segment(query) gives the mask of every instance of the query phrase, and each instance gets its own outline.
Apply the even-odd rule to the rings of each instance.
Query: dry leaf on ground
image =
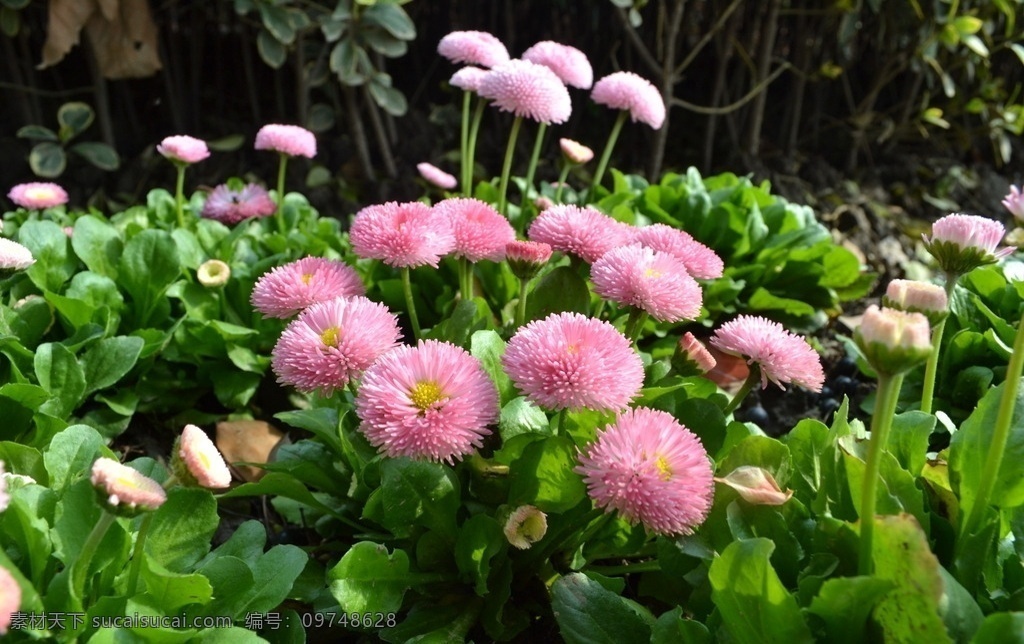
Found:
[[[265,421],[245,421],[226,421],[218,423],[216,429],[216,445],[226,460],[242,479],[248,482],[256,481],[264,475],[265,470],[251,465],[239,465],[235,463],[247,462],[264,463],[269,461],[273,450],[281,442],[285,434]]]
[[[82,28],[86,30],[91,46],[103,76],[110,79],[146,77],[161,69],[157,45],[158,32],[147,0],[50,0],[47,38],[44,44],[40,69],[59,63],[79,41]]]

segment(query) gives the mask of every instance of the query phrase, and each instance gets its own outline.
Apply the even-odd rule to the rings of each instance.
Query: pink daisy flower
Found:
[[[638,395],[643,382],[643,368],[640,358],[632,349],[629,340],[611,324],[576,313],[559,313],[521,327],[509,341],[503,359],[505,370],[520,392],[533,402],[548,409],[590,409],[602,411],[622,410]]]
[[[304,392],[320,390],[326,395],[344,387],[364,371],[379,357],[396,346],[400,335],[396,317],[383,305],[361,296],[340,298],[312,304],[287,326],[272,352],[272,367],[280,383],[291,385]]]
[[[267,124],[261,127],[256,136],[254,148],[258,150],[269,150],[292,156],[300,156],[312,158],[316,155],[317,147],[315,135],[310,131],[296,125]]]
[[[573,205],[557,205],[542,211],[531,225],[528,233],[531,240],[549,244],[554,249],[575,255],[592,264],[605,253],[613,248],[629,244],[633,236],[632,227],[622,223],[589,206],[583,208]]]
[[[653,533],[666,536],[692,533],[706,518],[712,505],[714,487],[711,461],[697,437],[667,412],[638,407],[622,413],[613,424],[598,433],[597,439],[579,457],[580,465],[574,470],[583,476],[594,505],[608,512],[615,510],[632,524],[641,523]]]
[[[566,138],[561,138],[559,141],[561,150],[566,159],[574,164],[584,164],[593,159],[594,153],[592,149],[573,140]]]
[[[422,162],[416,166],[421,177],[429,183],[439,188],[446,190],[453,190],[457,185],[457,179],[452,175],[443,171],[430,163]]]
[[[187,483],[213,489],[221,489],[229,487],[231,482],[231,473],[220,452],[205,432],[197,426],[189,424],[183,429],[173,453],[176,458],[174,470],[179,479]]]
[[[665,104],[660,92],[647,80],[631,72],[616,72],[602,78],[594,84],[591,97],[594,102],[616,109],[629,111],[632,121],[640,121],[655,129],[660,128],[664,121],[666,113]]]
[[[426,340],[415,346],[402,346],[384,355],[365,372],[355,401],[356,411],[362,421],[360,428],[371,444],[391,458],[403,457],[452,463],[481,446],[483,438],[492,432],[487,426],[498,421],[499,409],[497,389],[479,361],[461,348],[446,342]]]
[[[550,245],[538,242],[514,240],[508,243],[505,248],[505,258],[514,275],[522,280],[527,280],[535,276],[542,266],[548,262],[552,254]]]
[[[360,296],[365,294],[365,287],[354,269],[339,261],[314,257],[307,257],[273,269],[259,278],[254,286],[251,298],[252,305],[265,316],[286,319],[315,303],[331,300],[338,297]]]
[[[208,196],[202,210],[202,217],[215,220],[228,225],[236,224],[246,219],[271,216],[275,211],[276,206],[265,189],[257,184],[250,183],[240,189],[235,189],[226,184],[222,184],[213,189]]]
[[[697,279],[716,279],[722,277],[724,270],[724,264],[720,257],[710,248],[699,242],[686,232],[663,224],[656,224],[635,229],[633,240],[650,249],[671,254],[684,264],[688,272]]]
[[[621,304],[637,307],[660,321],[674,322],[684,319],[694,319],[699,316],[702,304],[702,291],[696,281],[691,277],[682,263],[670,254],[656,251],[634,244],[613,249],[601,256],[591,267],[591,279],[598,295]]]
[[[398,203],[389,202],[384,204],[365,207],[355,215],[349,234],[354,252],[360,257],[384,260],[386,264],[397,267],[414,267],[428,264],[437,268],[439,259],[453,250],[455,239],[448,217],[439,216],[428,206],[419,202]]]
[[[819,356],[803,337],[790,333],[780,324],[761,317],[742,315],[723,325],[713,334],[711,345],[727,354],[745,357],[748,364],[756,364],[760,367],[762,388],[766,388],[769,380],[783,389],[785,384],[792,382],[811,391],[819,392],[824,384],[824,375]]]
[[[6,238],[0,238],[0,272],[23,270],[34,264],[36,260],[29,249],[22,244]]]
[[[192,136],[178,135],[164,138],[162,142],[156,146],[158,152],[170,161],[185,164],[193,164],[210,157],[210,152],[205,142]]]
[[[502,111],[511,112],[520,117],[527,117],[538,122],[548,124],[565,122],[571,114],[571,102],[568,91],[556,74],[547,67],[523,60],[512,60],[494,68],[484,78],[478,91],[479,95],[490,100]]]
[[[152,511],[162,505],[166,499],[166,493],[160,484],[130,467],[110,458],[102,457],[94,462],[91,471],[91,485],[101,494],[111,511],[120,514],[129,515],[139,511]]]
[[[477,199],[467,198],[452,198],[438,202],[434,207],[435,213],[448,218],[451,223],[455,241],[453,253],[454,257],[466,257],[471,263],[486,259],[497,262],[504,258],[507,244],[515,239],[515,232],[506,219],[500,215],[493,206]]]
[[[593,84],[593,69],[586,55],[577,48],[550,41],[543,41],[535,44],[526,50],[522,55],[522,59],[548,67],[567,85],[582,89],[590,89]]]
[[[1016,218],[1024,223],[1024,193],[1015,185],[1010,185],[1010,191],[1002,201],[1005,208]]]
[[[443,37],[439,43],[437,52],[452,62],[487,67],[492,67],[508,61],[510,57],[504,44],[490,33],[478,31],[454,31]]]
[[[9,571],[5,567],[0,567],[0,635],[6,635],[12,624],[14,614],[18,612],[21,606],[22,596],[21,589],[17,581]]]
[[[488,71],[477,67],[467,66],[455,72],[450,79],[449,82],[452,86],[457,87],[466,91],[478,92],[481,84]]]
[[[931,237],[922,235],[926,248],[936,259],[941,269],[948,274],[960,276],[982,265],[993,263],[1013,253],[1014,249],[1010,247],[997,248],[1005,233],[1005,229],[1001,223],[984,217],[954,213],[941,218],[933,224]]]
[[[15,185],[8,193],[8,198],[20,207],[32,210],[39,210],[66,204],[68,200],[68,194],[62,187],[54,183],[46,182],[32,182]]]

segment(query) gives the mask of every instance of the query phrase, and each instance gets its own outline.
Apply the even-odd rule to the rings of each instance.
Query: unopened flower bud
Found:
[[[1015,185],[1010,185],[1010,193],[1001,201],[1005,208],[1017,219],[1024,223],[1024,193]]]
[[[534,201],[534,205],[541,211],[547,210],[555,205],[554,201],[550,198],[544,195],[537,197]]]
[[[457,179],[452,175],[429,163],[423,162],[416,166],[419,173],[424,180],[433,185],[444,190],[453,190],[457,185]]]
[[[672,358],[672,366],[680,376],[702,375],[715,368],[717,361],[708,350],[705,345],[688,331],[680,339],[676,347],[676,351]]]
[[[12,240],[4,238],[0,238],[0,277],[4,277],[16,271],[27,269],[36,261],[29,249],[21,244]]]
[[[94,462],[91,472],[91,483],[96,490],[102,505],[111,512],[119,516],[130,517],[145,511],[155,510],[166,501],[166,493],[161,485],[137,471],[110,458],[102,457]]]
[[[775,480],[771,473],[759,467],[753,466],[740,466],[724,478],[715,477],[715,481],[726,485],[736,490],[745,501],[752,504],[777,506],[782,505],[794,495],[792,490],[783,491]]]
[[[1013,248],[997,248],[1005,233],[1004,227],[997,221],[983,217],[960,214],[950,214],[938,220],[933,224],[931,237],[923,236],[926,248],[935,258],[941,269],[948,275],[957,277],[983,265],[994,263],[1013,252]]]
[[[543,538],[547,530],[546,514],[530,504],[516,508],[509,516],[504,527],[504,533],[510,544],[519,549],[527,549]]]
[[[592,149],[571,139],[561,138],[559,141],[562,153],[569,162],[575,164],[584,164],[593,159],[594,153]]]
[[[872,305],[864,313],[860,327],[854,332],[854,339],[871,366],[881,374],[895,375],[909,370],[928,359],[931,349],[930,329],[927,318],[921,314],[900,311],[888,308],[882,308]]]
[[[910,280],[895,279],[890,282],[882,301],[883,306],[902,311],[922,313],[927,317],[930,324],[935,325],[948,315],[948,304],[946,292],[942,287],[929,283]]]
[[[172,451],[172,470],[179,481],[188,486],[198,486],[215,489],[221,489],[229,487],[231,483],[231,473],[221,454],[205,432],[197,426],[189,424],[185,426]]]
[[[505,250],[506,258],[513,273],[521,280],[531,279],[550,258],[552,254],[552,249],[550,245],[542,242],[524,241],[516,241],[508,242]]]
[[[208,288],[217,288],[225,285],[230,278],[231,272],[230,266],[221,260],[213,259],[205,262],[197,269],[197,280],[204,286]]]

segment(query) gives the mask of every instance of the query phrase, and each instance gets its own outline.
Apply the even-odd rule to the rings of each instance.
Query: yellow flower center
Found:
[[[646,268],[644,274],[645,278],[651,278],[656,279],[661,277],[662,273],[652,268]]]
[[[300,278],[303,283],[303,284],[307,285],[311,282],[313,275],[310,273],[303,273]]]
[[[325,346],[337,346],[338,339],[340,335],[340,329],[337,327],[329,327],[320,334],[320,338]]]
[[[441,389],[439,385],[432,381],[423,381],[417,383],[412,389],[410,393],[410,398],[414,406],[420,410],[425,411],[434,405],[443,397]]]
[[[671,479],[673,473],[666,459],[662,456],[658,456],[655,462],[656,467],[662,480],[667,481]]]

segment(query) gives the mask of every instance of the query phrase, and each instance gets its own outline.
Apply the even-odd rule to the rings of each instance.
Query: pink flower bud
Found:
[[[424,180],[433,185],[444,190],[453,190],[457,185],[457,181],[454,176],[444,171],[429,163],[423,162],[416,165],[419,173]]]
[[[771,473],[761,468],[753,466],[740,466],[724,478],[715,477],[715,481],[726,485],[736,490],[745,501],[752,504],[777,506],[782,505],[794,495],[792,490],[783,491],[775,480]]]
[[[163,488],[154,480],[129,467],[109,458],[101,457],[94,462],[91,472],[91,482],[108,510],[120,516],[132,516],[140,512],[155,510],[166,501],[166,494]]]
[[[221,454],[205,432],[198,427],[190,424],[185,426],[176,444],[172,457],[174,471],[179,480],[186,484],[196,485],[208,488],[221,489],[229,487],[231,482],[231,473]]]
[[[157,151],[167,159],[182,164],[193,164],[208,158],[210,153],[206,143],[199,139],[189,136],[180,135],[167,137],[157,146]]]
[[[15,185],[8,193],[8,198],[20,207],[32,210],[39,210],[66,204],[68,200],[68,194],[62,187],[54,183],[44,182],[33,182]]]
[[[543,538],[547,530],[546,514],[530,504],[516,508],[510,515],[504,526],[504,533],[510,544],[519,549],[527,549]]]
[[[680,374],[685,376],[703,374],[708,372],[715,368],[717,362],[705,345],[701,342],[690,332],[686,332],[680,339],[677,345],[676,354],[673,358],[673,365]]]
[[[854,339],[873,368],[880,373],[893,375],[910,370],[927,359],[931,351],[930,329],[927,318],[920,313],[904,312],[889,308],[882,308],[872,305],[864,313],[860,327],[854,332]]]
[[[950,214],[938,220],[933,224],[931,237],[923,236],[926,248],[934,256],[942,270],[949,275],[958,277],[982,265],[994,263],[1013,252],[1013,248],[997,248],[1005,233],[1004,227],[997,221],[983,217],[960,214]]]
[[[561,138],[559,142],[563,154],[567,160],[574,164],[584,164],[593,159],[594,153],[592,149],[571,139]]]
[[[930,324],[936,324],[948,314],[948,304],[946,292],[942,287],[930,283],[908,280],[897,279],[891,281],[888,286],[882,302],[884,306],[902,311],[922,313],[928,318]]]
[[[1015,185],[1011,185],[1009,194],[1002,200],[1002,204],[1015,218],[1024,222],[1024,193]]]
[[[545,263],[549,261],[552,254],[552,249],[550,245],[542,242],[524,241],[517,240],[508,243],[505,248],[505,256],[513,273],[521,279],[531,279]]]

